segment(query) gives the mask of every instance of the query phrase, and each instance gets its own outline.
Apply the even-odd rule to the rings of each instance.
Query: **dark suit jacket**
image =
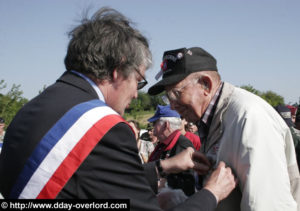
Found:
[[[157,177],[154,164],[150,163],[143,166],[140,161],[134,135],[128,125],[124,123],[118,123],[107,133],[84,161],[56,198],[74,198],[130,199],[130,210],[160,210],[154,193],[157,186]],[[9,196],[11,189],[23,168],[26,161],[31,154],[38,143],[44,135],[55,123],[59,119],[71,108],[80,103],[94,99],[97,99],[97,95],[89,83],[82,78],[72,73],[66,72],[59,78],[55,84],[47,88],[45,91],[25,105],[17,114],[7,130],[3,147],[0,157],[0,191],[6,199]],[[174,209],[176,210],[213,210],[216,205],[214,196],[210,192],[203,190],[194,195],[182,205]]]

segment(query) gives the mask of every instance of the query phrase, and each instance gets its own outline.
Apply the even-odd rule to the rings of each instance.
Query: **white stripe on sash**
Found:
[[[42,162],[38,168],[34,173],[21,193],[19,197],[21,199],[32,198],[36,198],[43,188],[60,165],[74,147],[90,128],[97,122],[104,117],[111,114],[118,114],[113,110],[105,105],[101,107],[97,107],[90,110],[83,114],[71,127],[52,149]]]

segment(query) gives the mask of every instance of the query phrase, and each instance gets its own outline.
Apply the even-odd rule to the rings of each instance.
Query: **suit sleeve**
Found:
[[[171,211],[181,211],[185,210],[192,211],[212,211],[216,209],[217,204],[215,196],[209,191],[205,189],[203,189],[188,198],[185,202],[171,209]]]
[[[155,194],[157,194],[158,190],[158,184],[157,179],[158,181],[158,177],[155,167],[155,162],[151,162],[143,164],[145,174],[146,178]]]
[[[150,163],[144,168],[138,156],[138,152],[134,136],[128,125],[124,123],[119,123],[110,130],[103,138],[83,163],[67,184],[57,198],[81,198],[116,199],[130,199],[130,210],[137,211],[151,211],[160,210],[158,202],[155,194],[151,188],[150,183],[146,176],[150,177],[155,174],[155,181],[157,176],[155,170],[154,165]],[[184,210],[205,210],[209,211],[214,209],[202,209],[202,207],[214,207],[216,202],[207,201],[207,198],[201,196],[206,196],[211,197],[211,193],[205,193],[199,192],[178,207],[175,211]]]

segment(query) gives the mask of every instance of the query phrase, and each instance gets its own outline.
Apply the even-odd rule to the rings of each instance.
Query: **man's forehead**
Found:
[[[171,85],[165,86],[165,90],[168,91],[172,89],[177,87],[181,87],[181,85],[187,83],[185,82],[190,80],[189,77],[190,76],[187,77],[180,81],[176,83]]]

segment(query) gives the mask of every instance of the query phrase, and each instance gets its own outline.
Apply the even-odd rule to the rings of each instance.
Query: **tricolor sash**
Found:
[[[126,122],[123,118],[103,102],[99,100],[92,100],[77,105],[72,108],[60,119],[54,125],[41,140],[27,161],[10,194],[10,198],[30,199],[39,198],[48,199],[55,198],[74,173],[89,154],[106,133],[115,125],[120,122]]]

